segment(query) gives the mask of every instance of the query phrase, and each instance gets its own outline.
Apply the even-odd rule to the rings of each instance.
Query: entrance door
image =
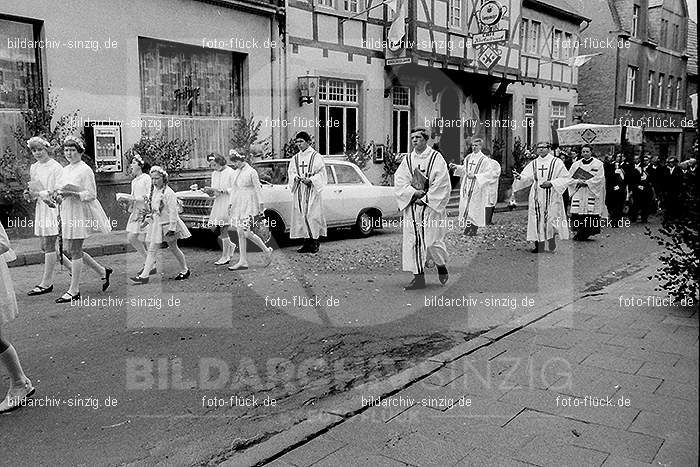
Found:
[[[457,124],[460,119],[460,108],[458,92],[455,89],[447,88],[444,92],[441,99],[441,116],[444,122],[449,122],[449,125],[445,125],[440,140],[439,149],[448,164],[452,162],[458,165],[461,161],[460,149],[461,129]],[[460,179],[457,177],[452,177],[452,186],[457,186]]]
[[[444,92],[441,99],[441,117],[446,124],[440,139],[440,151],[447,162],[460,163],[460,129],[457,125],[460,119],[459,106],[459,99],[456,90],[448,88]]]

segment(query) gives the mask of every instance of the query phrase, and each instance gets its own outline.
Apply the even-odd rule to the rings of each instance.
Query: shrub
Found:
[[[344,150],[345,159],[350,162],[356,165],[363,170],[366,168],[368,162],[372,157],[372,143],[365,145],[362,144],[357,134],[353,133],[348,136]]]
[[[249,162],[255,157],[266,159],[272,155],[268,138],[260,139],[259,135],[262,124],[261,120],[256,121],[253,114],[248,118],[242,116],[235,123],[231,131],[231,136],[230,143],[232,148],[247,158]]]
[[[387,136],[384,152],[382,182],[383,185],[393,186],[394,182],[394,175],[400,164],[402,159],[400,154],[394,152],[389,136]]]
[[[23,193],[29,180],[29,167],[35,161],[25,142],[32,136],[41,136],[51,143],[52,148],[57,148],[59,163],[64,161],[60,147],[65,137],[76,132],[76,123],[78,119],[78,110],[57,118],[52,129],[51,123],[54,119],[58,98],[52,94],[50,85],[46,95],[45,105],[41,94],[37,91],[31,92],[28,101],[28,108],[21,112],[23,122],[12,130],[14,144],[5,146],[0,155],[0,203],[10,204],[10,212],[6,212],[8,216],[21,216],[30,213],[29,204],[24,198]]]
[[[175,174],[182,168],[183,163],[190,160],[190,155],[193,149],[193,142],[189,140],[183,140],[178,138],[172,139],[167,138],[163,132],[152,134],[145,130],[142,130],[142,135],[138,142],[124,154],[130,160],[134,152],[138,153],[148,161],[152,165],[158,165],[162,167],[169,173]]]
[[[646,234],[657,241],[665,249],[660,256],[662,263],[654,276],[661,282],[661,287],[672,297],[677,301],[687,298],[697,300],[699,289],[697,282],[700,262],[700,242],[698,228],[698,190],[695,179],[692,175],[683,188],[680,202],[682,207],[677,217],[665,215],[660,228],[658,232],[653,232],[647,227]]]

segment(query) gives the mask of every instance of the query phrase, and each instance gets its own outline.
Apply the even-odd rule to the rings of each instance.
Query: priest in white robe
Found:
[[[497,183],[500,172],[500,166],[496,162],[497,167],[491,163],[491,159],[482,153],[482,140],[476,137],[472,142],[472,148],[473,152],[466,157],[461,165],[450,164],[450,169],[454,169],[454,174],[461,177],[459,212],[460,225],[464,227],[464,234],[474,236],[478,228],[486,226],[486,209],[490,200],[492,183]]]
[[[328,235],[324,211],[322,192],[327,183],[327,175],[324,161],[322,156],[310,146],[311,138],[307,132],[300,132],[296,135],[295,142],[300,151],[290,161],[288,168],[288,184],[292,197],[292,210],[291,215],[290,238],[305,238],[303,246],[296,251],[300,253],[316,253],[319,249],[319,237]]]
[[[426,129],[418,128],[411,131],[411,142],[414,150],[403,159],[394,176],[394,183],[398,206],[403,216],[403,231],[402,258],[403,270],[414,273],[414,278],[404,290],[412,290],[426,288],[424,269],[436,265],[439,281],[444,285],[448,279],[448,272],[446,266],[448,255],[444,239],[447,232],[447,216],[446,209],[450,196],[451,186],[447,163],[439,152],[428,147],[429,136]]]
[[[592,146],[584,145],[581,150],[581,158],[573,163],[569,171],[571,182],[568,189],[571,199],[571,206],[570,210],[572,230],[576,231],[573,240],[585,240],[589,237],[600,233],[601,216],[607,219],[608,215],[605,203],[605,193],[606,185],[603,162],[593,156]]]
[[[568,188],[570,181],[569,174],[562,160],[554,156],[550,149],[551,145],[547,142],[539,142],[537,146],[537,158],[527,164],[521,173],[513,172],[515,179],[513,185],[513,192],[530,187],[528,217],[527,240],[536,243],[532,253],[540,253],[545,251],[545,242],[548,243],[549,250],[553,252],[556,248],[556,234],[562,239],[569,239],[568,222],[564,206],[563,193]]]

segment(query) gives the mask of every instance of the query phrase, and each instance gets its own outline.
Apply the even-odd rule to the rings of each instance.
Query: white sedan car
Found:
[[[322,192],[327,228],[353,227],[360,236],[368,236],[376,229],[381,228],[383,218],[393,218],[399,215],[393,187],[373,185],[359,168],[350,162],[326,159],[325,163],[328,183]],[[258,171],[262,186],[262,197],[265,208],[265,215],[269,222],[271,232],[280,240],[290,229],[292,202],[292,197],[288,184],[287,170],[290,159],[271,159],[254,162],[251,166]],[[213,199],[200,190],[189,190],[177,192],[178,198],[182,201],[183,211],[180,216],[189,227],[194,229],[211,228],[207,223]]]

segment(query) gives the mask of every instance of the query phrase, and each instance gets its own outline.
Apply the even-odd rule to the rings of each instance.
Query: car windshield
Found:
[[[283,162],[271,162],[269,163],[257,163],[253,165],[259,175],[261,182],[266,182],[275,185],[284,185],[288,183],[287,164]]]

